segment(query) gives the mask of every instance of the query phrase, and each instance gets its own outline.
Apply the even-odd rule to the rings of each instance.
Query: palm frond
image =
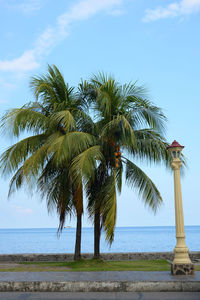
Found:
[[[48,128],[49,123],[49,119],[43,114],[38,111],[37,111],[30,107],[31,108],[27,108],[13,109],[9,111],[2,117],[0,126],[4,132],[9,132],[13,135],[18,137],[21,132],[26,131],[32,131],[37,134],[42,131]]]
[[[20,168],[19,168],[12,178],[10,182],[9,187],[8,197],[9,197],[17,190],[22,187],[24,180],[23,170],[23,166]]]
[[[120,194],[122,189],[122,181],[123,169],[123,165],[121,162],[118,168],[116,168],[116,184],[119,195]]]
[[[50,153],[54,153],[54,163],[58,165],[66,164],[68,162],[77,155],[83,151],[96,144],[96,142],[95,138],[91,135],[87,133],[75,131],[67,133],[66,134],[56,138],[54,141],[53,136],[54,135],[51,136],[48,142],[49,143],[49,147],[48,152]]]
[[[30,156],[32,154],[36,152],[44,143],[46,136],[42,134],[41,135],[37,135],[26,138],[13,145],[10,147],[1,155],[0,160],[0,164],[1,172],[6,175],[16,171]]]
[[[97,136],[98,133],[95,131],[96,125],[93,121],[92,117],[88,114],[86,112],[79,110],[75,111],[74,112],[75,117],[76,121],[76,124],[79,131],[81,131],[92,134],[93,135]]]
[[[119,84],[116,82],[114,78],[103,73],[98,73],[100,74],[94,75],[91,79],[91,83],[96,94],[95,104],[94,108],[101,118],[103,117],[104,118],[108,121],[112,120],[112,117],[116,115],[120,102]]]
[[[106,124],[103,128],[101,133],[101,137],[105,140],[111,138],[111,137],[115,139],[116,140],[116,144],[124,144],[135,145],[136,147],[136,140],[135,135],[133,129],[130,124],[128,120],[122,115],[119,115],[111,121]]]
[[[137,123],[144,126],[148,125],[149,127],[154,129],[161,133],[165,131],[165,128],[166,118],[160,108],[152,104],[150,101],[135,97],[130,97],[129,100],[129,107],[132,111],[132,115],[133,121],[135,117],[135,128],[137,124]]]
[[[70,182],[67,169],[55,169],[52,164],[52,160],[50,160],[44,169],[38,181],[38,186],[42,196],[42,199],[46,199],[48,211],[50,212],[56,208],[59,218],[59,222],[58,233],[62,231],[66,218],[66,214],[71,215],[72,211],[72,198],[73,200],[72,193],[71,182]]]
[[[76,97],[75,96],[73,92],[74,88],[70,88],[65,82],[63,75],[61,73],[55,65],[52,66],[48,65],[48,74],[45,76],[32,77],[30,84],[30,86],[33,91],[36,98],[37,99],[39,99],[48,110],[52,112],[56,110],[63,110],[69,107]]]
[[[135,83],[129,82],[128,84],[124,84],[120,86],[120,94],[123,99],[121,108],[126,107],[126,104],[129,103],[129,97],[132,97],[143,98],[147,96],[147,89],[144,85],[140,86],[137,85],[137,81],[133,82]]]
[[[76,130],[76,122],[73,116],[69,110],[63,110],[65,111],[60,111],[52,114],[51,117],[57,124],[63,128],[65,132],[68,132]]]
[[[102,213],[104,221],[104,226],[106,233],[106,239],[111,245],[114,239],[114,231],[116,222],[117,208],[117,204],[116,187],[115,176],[115,172],[113,172],[113,174],[109,176],[109,177],[105,185],[102,190]]]
[[[38,176],[44,167],[48,160],[48,145],[49,144],[45,143],[43,145],[28,158],[26,160],[23,165],[23,172],[29,182],[31,182],[31,180]]]
[[[167,149],[168,144],[164,138],[156,131],[152,129],[140,129],[142,130],[138,130],[134,131],[137,143],[137,147],[134,147],[134,145],[128,145],[125,147],[131,155],[137,159],[143,160],[147,162],[152,163],[152,162],[157,164],[161,162],[165,164],[167,168],[169,168],[171,159],[169,153]]]
[[[89,148],[84,151],[75,157],[72,162],[71,167],[71,171],[70,169],[71,176],[75,182],[79,182],[82,177],[85,181],[93,179],[91,180],[93,180],[95,176],[95,172],[99,162],[104,163],[104,157],[100,149],[100,146],[96,145]]]
[[[132,187],[138,189],[139,194],[142,198],[145,203],[146,204],[155,212],[160,204],[162,203],[162,198],[158,190],[155,185],[152,181],[140,168],[130,161],[130,160],[126,159],[126,180],[128,184]]]

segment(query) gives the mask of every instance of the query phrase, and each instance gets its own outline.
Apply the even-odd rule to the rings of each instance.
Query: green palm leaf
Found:
[[[21,164],[25,162],[27,158],[29,158],[31,154],[37,151],[43,145],[46,138],[47,137],[43,134],[39,134],[31,137],[26,138],[22,140],[10,147],[1,155],[0,160],[0,166],[2,173],[6,175],[11,173],[15,171],[20,167],[21,167]]]
[[[26,131],[32,131],[36,133],[38,133],[48,128],[49,124],[49,119],[44,115],[40,112],[35,110],[35,106],[34,108],[31,107],[29,108],[30,107],[26,108],[14,109],[8,112],[2,117],[0,126],[4,131],[9,132],[14,135],[18,137],[21,132]]]
[[[156,211],[158,207],[162,202],[162,198],[158,190],[155,185],[152,181],[140,168],[130,161],[130,160],[126,159],[126,180],[129,185],[138,189],[139,194],[142,198],[146,205],[147,203],[149,207],[151,207],[154,212]]]
[[[111,121],[106,124],[103,128],[101,133],[101,137],[105,140],[110,137],[114,137],[115,141],[116,139],[116,145],[117,143],[121,144],[125,144],[136,145],[136,140],[134,132],[130,124],[126,118],[122,115],[119,115]]]
[[[111,245],[114,239],[114,231],[116,222],[117,206],[116,188],[115,175],[115,171],[113,174],[109,176],[105,185],[102,189],[102,196],[101,194],[102,200],[102,211],[104,222],[104,226],[106,233],[106,239]]]
[[[134,131],[136,140],[137,142],[137,148],[133,145],[128,145],[125,147],[131,155],[138,159],[143,160],[150,163],[159,163],[163,162],[169,169],[171,159],[168,151],[167,150],[168,143],[166,141],[159,133],[152,129],[140,129],[142,130],[138,130]]]
[[[140,98],[133,97],[135,98],[131,99],[130,100],[129,106],[131,110],[132,108],[133,120],[135,116],[135,118],[138,123],[144,126],[148,125],[149,127],[154,129],[161,133],[164,131],[165,127],[166,118],[159,107],[157,107],[151,104],[150,101]]]
[[[12,178],[10,182],[9,187],[8,197],[10,197],[12,193],[13,193],[20,188],[21,188],[24,181],[23,167],[22,167],[20,168],[19,168]]]
[[[75,157],[72,162],[70,171],[71,175],[75,182],[79,182],[81,178],[84,178],[85,182],[86,182],[92,178],[94,179],[95,175],[95,172],[98,165],[98,162],[104,163],[104,157],[100,149],[100,146],[96,145],[87,149]]]
[[[58,125],[59,126],[61,126],[65,132],[68,132],[76,130],[76,122],[73,116],[69,110],[63,110],[65,111],[60,111],[52,114],[51,117]]]
[[[89,147],[94,145],[96,142],[95,138],[91,135],[87,133],[75,131],[59,136],[55,140],[53,134],[50,138],[48,142],[49,143],[49,147],[48,152],[50,153],[54,153],[54,160],[55,164],[60,165],[64,163],[68,162],[75,156],[89,148]]]

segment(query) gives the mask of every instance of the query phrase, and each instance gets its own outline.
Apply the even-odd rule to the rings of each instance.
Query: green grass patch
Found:
[[[170,264],[165,260],[152,260],[130,261],[107,261],[92,259],[88,260],[83,260],[68,262],[22,262],[18,263],[18,265],[11,268],[0,268],[0,272],[11,271],[15,272],[24,271],[35,271],[39,272],[44,271],[99,271],[170,271]]]
[[[112,261],[92,260],[82,260],[78,262],[68,262],[67,265],[73,271],[161,271],[170,270],[170,265],[166,260],[142,261]]]
[[[12,267],[2,268],[0,265],[0,272],[23,272],[27,271],[31,272],[56,271],[61,271],[66,272],[75,271],[79,272],[80,271],[170,271],[170,263],[165,260],[150,260],[128,261],[107,261],[92,259],[88,260],[83,260],[68,262],[20,262],[16,265]],[[200,265],[194,267],[196,271],[200,271]]]

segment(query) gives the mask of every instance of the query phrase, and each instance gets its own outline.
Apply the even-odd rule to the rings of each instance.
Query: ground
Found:
[[[30,271],[28,272],[57,271],[170,271],[170,263],[166,260],[151,260],[129,261],[107,261],[90,259],[88,260],[82,260],[75,262],[17,262],[19,263],[13,262],[0,262],[0,272],[23,272]],[[196,265],[195,268],[196,271],[200,271],[200,265]]]
[[[92,300],[145,300],[200,300],[200,293],[198,292],[170,292],[148,293],[143,293],[139,292],[135,293],[67,293],[63,292],[59,293],[50,292],[42,293],[43,292],[37,293],[38,292],[32,293],[24,293],[16,292],[6,293],[0,293],[0,299],[3,300],[60,300],[75,300],[75,299],[79,300],[83,299]]]

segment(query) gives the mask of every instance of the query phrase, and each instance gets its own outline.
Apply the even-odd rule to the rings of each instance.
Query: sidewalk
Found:
[[[0,272],[0,292],[16,291],[23,292],[50,292],[48,291],[57,292],[159,292],[163,291],[168,292],[200,292],[200,272],[196,272],[194,276],[173,276],[168,272],[153,272],[131,271],[108,271],[106,272]]]

